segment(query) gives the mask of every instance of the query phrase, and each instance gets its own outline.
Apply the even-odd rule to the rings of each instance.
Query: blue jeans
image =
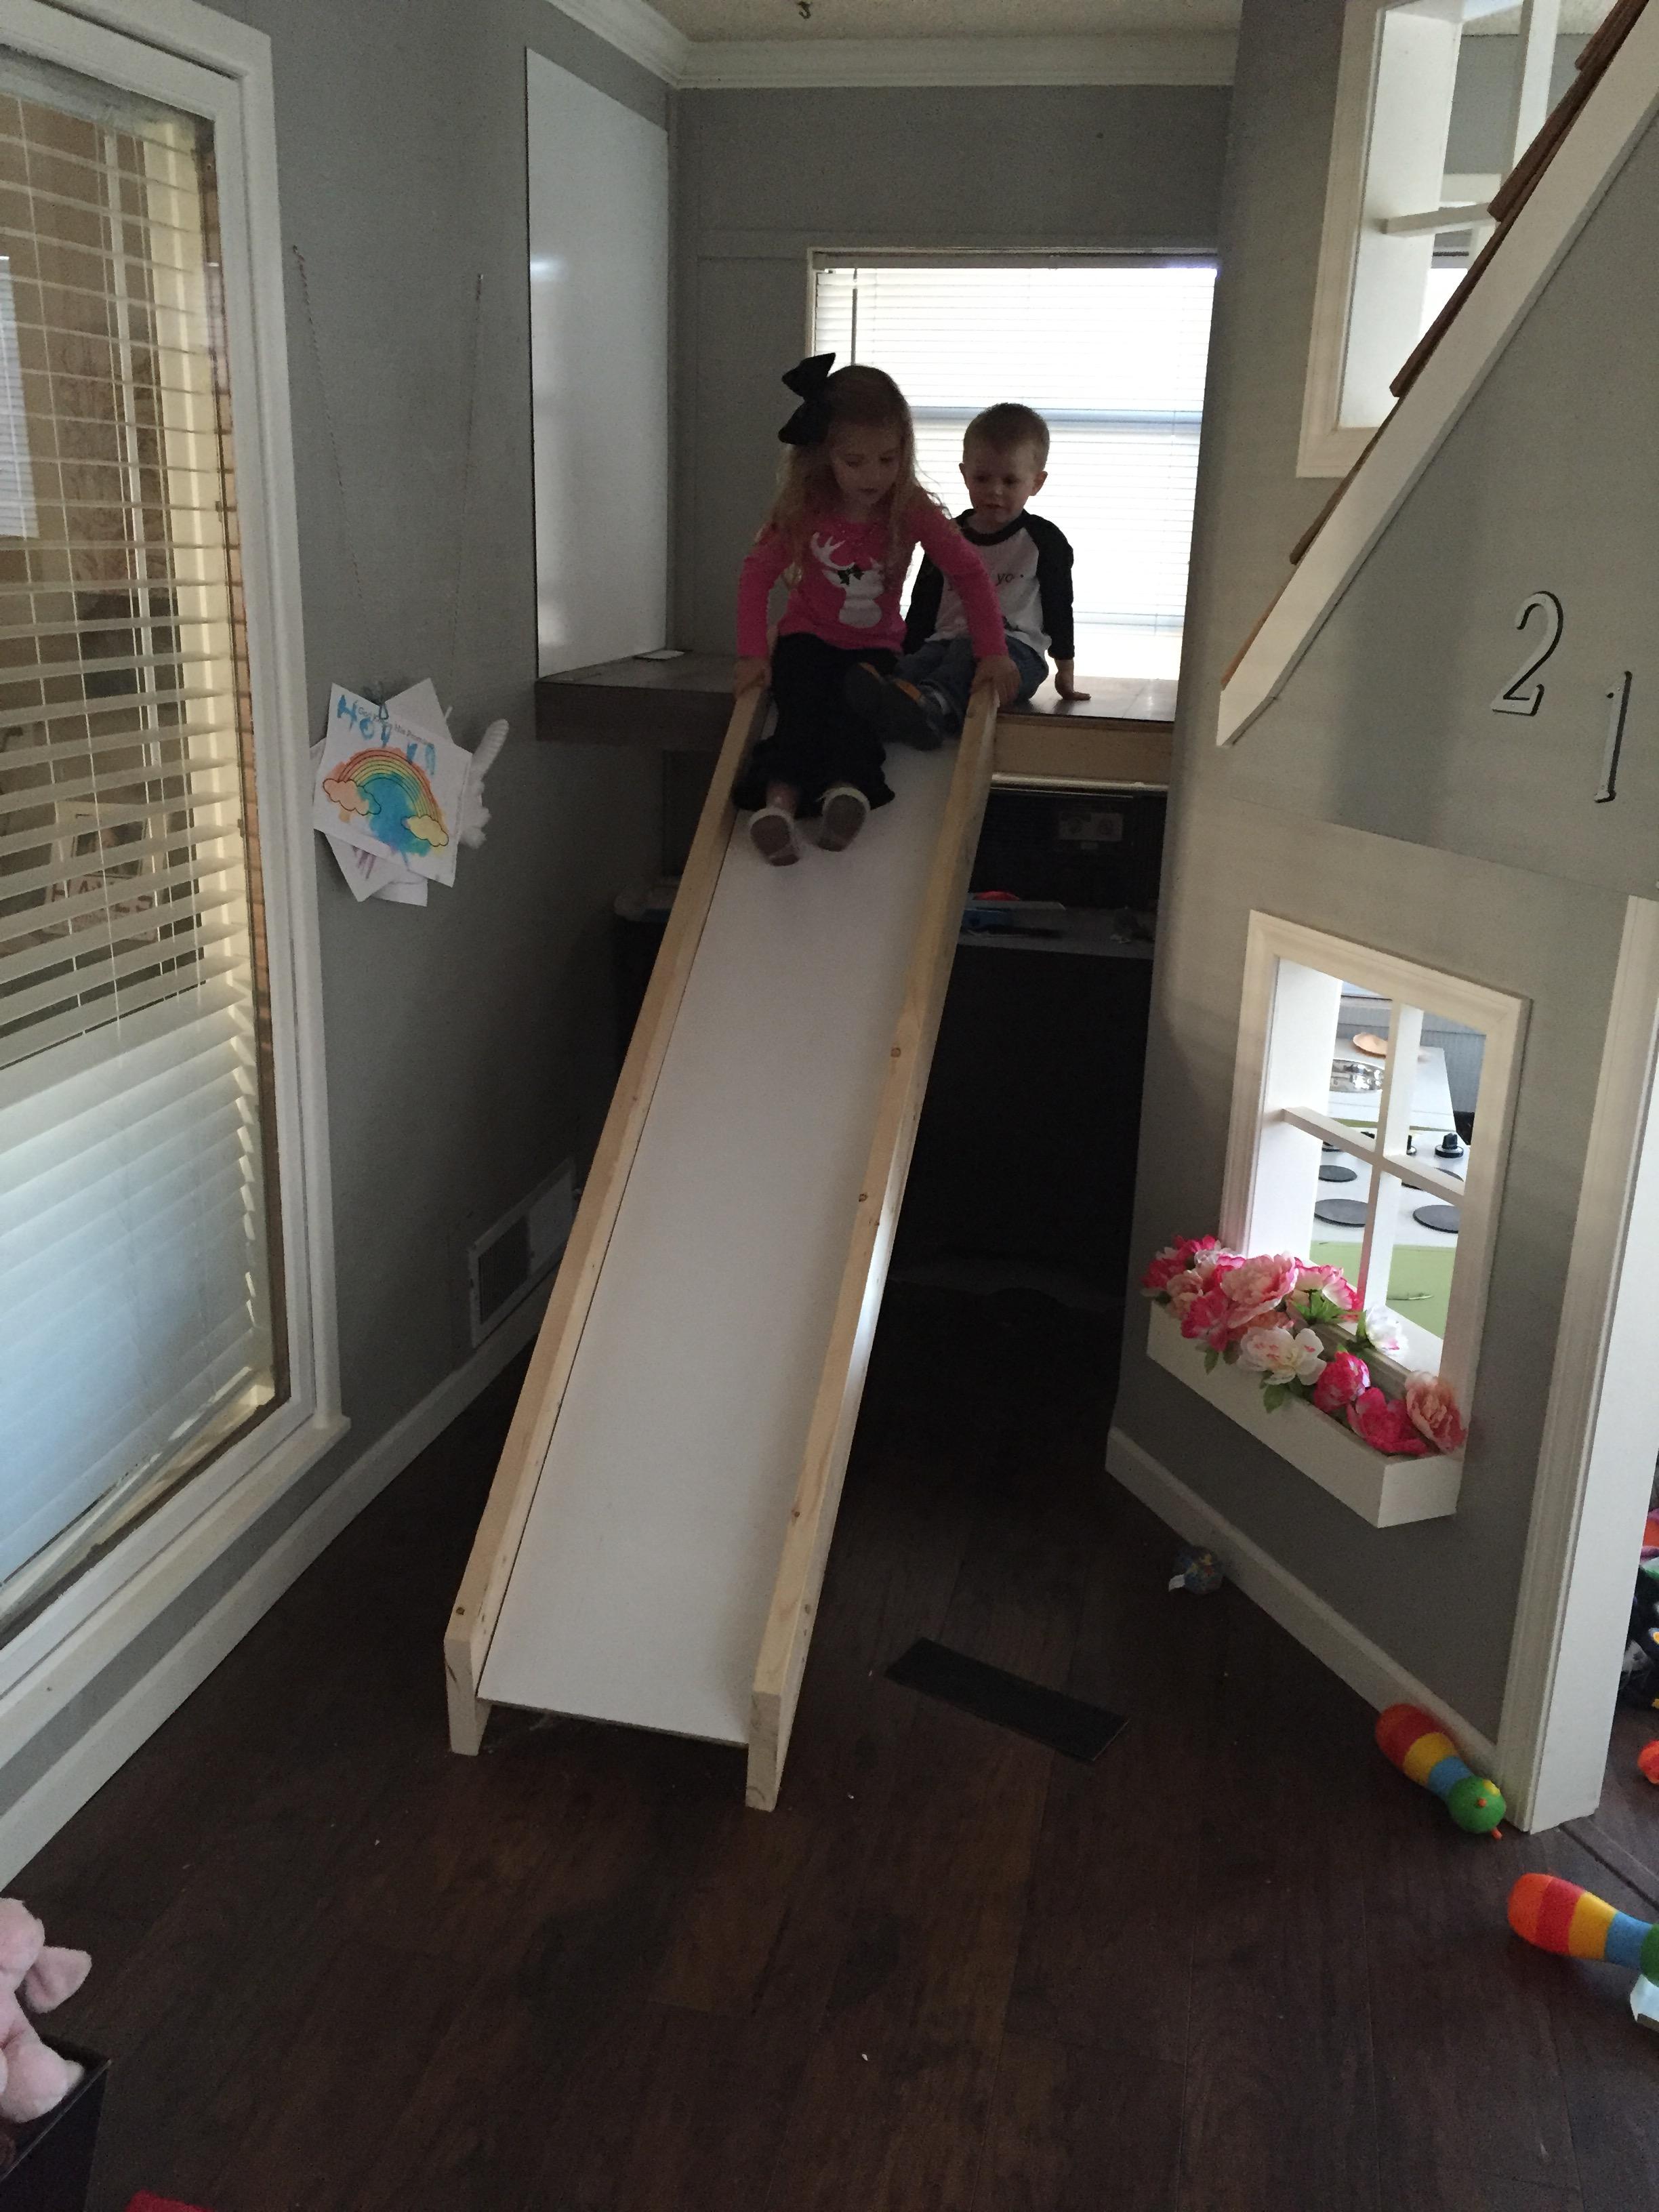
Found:
[[[901,657],[894,672],[921,692],[925,708],[942,736],[955,736],[963,727],[977,664],[971,641],[966,636],[931,640],[915,653]],[[1019,673],[1020,689],[1012,706],[1024,704],[1041,684],[1048,672],[1048,659],[1018,638],[1009,637],[1006,647]]]

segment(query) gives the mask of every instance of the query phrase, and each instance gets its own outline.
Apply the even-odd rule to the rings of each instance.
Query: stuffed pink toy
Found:
[[[86,1952],[46,1945],[44,1926],[19,1899],[0,1897],[0,2118],[15,2124],[35,2120],[57,2106],[81,2078],[84,2069],[50,2049],[40,2039],[24,2009],[24,2001],[35,2012],[49,2011],[71,1996],[83,1983],[92,1964]]]

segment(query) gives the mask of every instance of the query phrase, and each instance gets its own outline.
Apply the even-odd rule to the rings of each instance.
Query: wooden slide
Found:
[[[839,855],[805,844],[799,866],[770,868],[752,852],[728,796],[764,701],[751,693],[737,705],[445,1640],[453,1747],[476,1753],[492,1702],[589,1717],[747,1746],[749,1803],[775,1806],[990,776],[995,711],[988,694],[976,697],[958,747],[889,760],[896,799]]]

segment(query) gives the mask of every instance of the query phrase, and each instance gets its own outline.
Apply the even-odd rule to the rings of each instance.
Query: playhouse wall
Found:
[[[1652,635],[1642,592],[1656,566],[1653,430],[1607,368],[1652,357],[1659,299],[1644,223],[1656,173],[1645,148],[1610,195],[1276,702],[1230,751],[1213,743],[1220,675],[1286,573],[1286,550],[1330,488],[1293,477],[1326,147],[1310,112],[1314,83],[1333,87],[1339,0],[1245,0],[1200,504],[1201,557],[1194,570],[1161,922],[1137,1215],[1136,1266],[1171,1233],[1213,1226],[1219,1207],[1248,912],[1259,908],[1527,996],[1532,1008],[1477,1389],[1477,1425],[1455,1518],[1384,1532],[1368,1528],[1146,1359],[1142,1315],[1128,1318],[1119,1426],[1328,1604],[1480,1729],[1496,1734],[1559,1309],[1626,891],[1652,889],[1653,766],[1634,747],[1627,805],[1593,805],[1607,714],[1602,691]],[[1570,610],[1553,678],[1583,708],[1535,725],[1489,709],[1520,660],[1513,616],[1528,592],[1553,587]]]
[[[677,102],[678,367],[677,640],[706,651],[731,649],[734,574],[770,496],[778,450],[774,433],[790,407],[778,378],[804,351],[810,337],[809,261],[814,249],[1031,252],[1155,249],[1209,252],[1216,242],[1229,92],[1220,87],[1085,86],[1071,88],[833,89],[684,93]]]

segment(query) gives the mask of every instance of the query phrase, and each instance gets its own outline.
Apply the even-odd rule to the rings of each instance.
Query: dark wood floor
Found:
[[[1615,1713],[1601,1802],[1595,1816],[1571,1825],[1573,1834],[1605,1863],[1621,1875],[1646,1902],[1646,1917],[1659,1917],[1659,1789],[1642,1774],[1638,1764],[1638,1753],[1659,1735],[1659,1712],[1620,1705]]]
[[[780,1810],[745,1814],[736,1753],[610,1729],[507,1718],[474,1762],[445,1748],[439,1639],[509,1407],[505,1389],[482,1401],[349,1532],[18,1882],[58,1937],[90,1945],[96,1970],[63,2027],[116,2057],[95,2206],[113,2212],[139,2187],[236,2212],[1626,2212],[1659,2203],[1659,2051],[1628,2020],[1623,1976],[1532,1954],[1505,1932],[1506,1889],[1522,1868],[1551,1865],[1628,1901],[1569,1838],[1467,1839],[1375,1753],[1363,1706],[1233,1590],[1204,1601],[1165,1593],[1172,1540],[1099,1475],[1108,1388],[1100,1321],[1024,1297],[974,1300],[910,1289],[889,1303]],[[886,1683],[884,1663],[922,1632],[1129,1713],[1132,1725],[1091,1770]]]

